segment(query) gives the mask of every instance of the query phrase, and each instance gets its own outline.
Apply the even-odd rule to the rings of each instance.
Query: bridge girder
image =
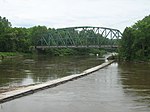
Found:
[[[45,37],[45,36],[41,38],[40,43],[41,44],[37,46],[49,46],[50,49],[50,46],[57,47],[63,46],[63,48],[66,47],[71,46],[75,47],[82,46],[97,46],[112,45],[116,45],[113,40],[117,40],[121,39],[122,35],[122,34],[119,30],[110,28],[100,27],[85,26],[82,26],[78,27],[72,27],[62,28],[56,29],[55,36],[53,34],[49,33],[48,36]],[[110,42],[108,43],[104,42],[106,41]],[[93,36],[93,37],[91,36],[92,34]],[[109,40],[111,41],[108,41]],[[111,42],[113,43],[110,43]]]

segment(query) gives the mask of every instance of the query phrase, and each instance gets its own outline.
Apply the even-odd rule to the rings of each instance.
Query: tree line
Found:
[[[50,43],[48,44],[54,45],[58,44],[62,45],[63,43],[58,39],[59,35],[61,35],[65,42],[70,46],[71,42],[68,37],[65,36],[66,31],[65,33],[64,31],[52,28],[48,28],[45,26],[36,26],[29,28],[22,28],[12,27],[10,22],[4,17],[0,17],[0,52],[22,52],[26,53],[31,51],[30,50],[31,46],[34,46],[41,45],[41,38],[48,39],[51,34],[53,37],[53,41],[49,41]],[[125,28],[121,41],[119,41],[120,47],[119,52],[121,59],[130,61],[131,60],[145,60],[150,59],[150,16],[146,16],[145,18],[139,21],[132,26],[130,27]],[[91,30],[85,31],[83,30],[79,32],[74,30],[69,30],[69,35],[75,39],[80,36],[80,40],[83,44],[87,42],[85,36],[88,35],[88,45],[92,44],[97,41],[103,41],[106,43],[104,44],[109,44],[113,42],[112,40],[105,38],[101,35],[96,33]],[[59,53],[64,52],[67,54],[73,54],[74,52],[73,50],[69,49],[65,50],[61,49],[62,50],[56,49],[47,50],[47,52],[53,53],[56,54],[61,54]],[[81,50],[77,50],[83,52],[83,51],[87,52],[91,50]],[[100,37],[99,40],[97,40],[97,37]],[[46,42],[42,44],[46,45]],[[98,52],[98,51],[94,49],[94,51]],[[94,38],[89,38],[92,37]]]
[[[150,14],[148,17],[147,15],[144,19],[140,20],[133,25],[133,26],[125,28],[124,33],[123,31],[123,36],[120,43],[120,57],[124,60],[132,61],[135,60],[150,60]]]
[[[109,44],[112,43],[112,40],[105,38],[102,35],[98,34],[91,30],[83,30],[79,32],[75,30],[71,29],[66,32],[65,31],[52,28],[48,28],[45,26],[36,26],[29,28],[22,28],[12,27],[11,23],[5,17],[1,17],[0,15],[0,52],[30,52],[30,48],[33,46],[42,45],[40,44],[47,45],[61,45],[65,44],[63,42],[68,45],[70,45],[72,44],[72,40],[67,36],[66,35],[67,32],[69,32],[69,36],[71,36],[74,41],[80,44],[86,44],[91,45],[97,42],[98,41],[101,42],[102,40],[105,44]],[[51,41],[43,41],[42,37],[44,40],[48,40],[51,39]],[[60,36],[60,34],[63,41],[61,41]],[[86,38],[84,37],[88,35],[88,37]],[[97,40],[98,38],[99,37],[100,37],[99,40]],[[78,37],[80,38],[77,38]]]
[[[25,28],[13,28],[12,29],[11,24],[5,17],[1,17],[0,15],[0,52],[17,52],[15,51],[22,52],[28,52],[29,47],[31,44],[29,37],[30,35],[30,30]]]

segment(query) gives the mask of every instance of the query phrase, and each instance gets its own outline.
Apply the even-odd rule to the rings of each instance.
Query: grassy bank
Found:
[[[0,52],[0,59],[9,58],[10,57],[21,56],[23,54],[16,52]]]
[[[34,51],[36,52],[28,53],[12,52],[0,52],[0,60],[7,58],[11,58],[21,56],[29,56],[27,55],[31,56],[31,55],[35,56],[40,54],[41,56],[41,54],[45,55],[54,56],[65,56],[80,55],[88,55],[86,56],[91,55],[97,55],[102,56],[107,53],[106,52],[106,51],[102,49],[88,48],[75,49],[71,48],[52,48],[54,49],[39,50],[37,51],[39,52]]]
[[[52,56],[61,56],[76,55],[97,55],[98,54],[100,56],[104,55],[105,53],[106,55],[106,51],[101,49],[89,48],[83,48],[79,49],[71,48],[51,48],[53,49],[48,49],[41,51],[43,50],[39,51],[38,52],[38,53],[43,54],[49,55]]]

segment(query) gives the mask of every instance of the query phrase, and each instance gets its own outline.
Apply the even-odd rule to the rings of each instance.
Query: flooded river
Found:
[[[82,72],[82,71],[92,67],[100,64],[105,61],[95,56],[91,57],[87,56],[80,56],[62,57],[52,57],[46,56],[40,55],[42,56],[32,56],[15,58],[11,59],[7,59],[3,60],[0,64],[0,88],[9,87],[24,86],[39,83],[44,82],[62,77],[73,74]]]
[[[134,63],[114,63],[109,66],[80,79],[76,80],[60,85],[56,87],[45,90],[34,94],[10,101],[0,105],[0,112],[150,112],[150,64]],[[81,62],[85,59],[80,60]]]

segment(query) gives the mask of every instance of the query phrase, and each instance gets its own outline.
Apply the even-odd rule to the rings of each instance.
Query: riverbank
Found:
[[[33,94],[35,92],[45,89],[49,88],[54,87],[67,82],[70,81],[80,78],[89,74],[105,67],[109,65],[115,61],[109,61],[107,62],[106,62],[100,65],[86,70],[79,74],[75,74],[61,78],[54,80],[50,81],[40,84],[32,86],[20,88],[16,90],[8,92],[2,93],[0,95],[0,103],[3,103],[17,98],[22,97],[29,94]]]
[[[23,56],[23,54],[16,52],[0,52],[0,60],[2,60],[6,58],[15,58],[13,57]]]
[[[41,54],[53,56],[65,56],[80,55],[97,55],[102,56],[107,53],[106,50],[102,49],[94,48],[82,48],[78,49],[74,48],[49,48],[51,49],[39,50],[41,49],[37,50],[39,54]]]
[[[51,56],[71,56],[78,55],[76,56],[81,55],[87,55],[85,56],[89,55],[91,56],[95,55],[98,56],[102,56],[108,52],[103,49],[87,48],[76,49],[72,48],[50,48],[52,49],[41,50],[33,51],[28,53],[14,52],[0,52],[0,60],[3,60],[5,58],[10,58],[27,55],[39,55],[39,54]]]

